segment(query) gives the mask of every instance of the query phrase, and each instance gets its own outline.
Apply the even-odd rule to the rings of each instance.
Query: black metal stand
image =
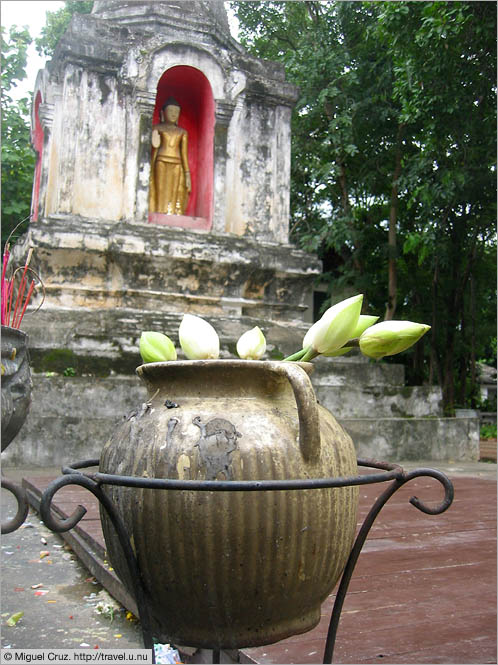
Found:
[[[127,531],[119,514],[103,490],[104,485],[116,485],[151,489],[205,491],[247,491],[306,490],[371,484],[391,481],[389,485],[376,500],[359,530],[341,579],[331,616],[322,663],[332,663],[333,653],[340,616],[353,571],[367,536],[378,514],[386,503],[397,490],[412,479],[423,476],[433,477],[443,485],[445,494],[442,502],[431,508],[415,496],[410,498],[410,503],[426,514],[435,515],[443,513],[452,504],[454,493],[453,485],[444,473],[428,468],[422,468],[407,472],[399,465],[367,459],[358,459],[358,466],[376,469],[377,473],[341,478],[326,478],[302,480],[248,481],[201,481],[147,478],[96,473],[83,473],[79,470],[99,465],[99,460],[93,458],[62,469],[63,475],[52,482],[43,493],[40,506],[41,517],[46,526],[54,532],[62,532],[70,530],[79,522],[86,512],[84,506],[78,506],[70,517],[63,519],[56,518],[51,511],[51,503],[56,492],[64,486],[73,484],[84,487],[94,494],[106,511],[115,528],[126,559],[141,622],[145,648],[151,648],[154,656],[154,643],[146,594],[137,559],[133,551]],[[213,647],[213,662],[220,663],[220,650]]]
[[[17,502],[17,511],[15,516],[11,519],[1,524],[1,533],[2,535],[14,532],[24,523],[29,511],[29,504],[26,491],[21,486],[2,476],[1,481],[1,487],[13,494]]]

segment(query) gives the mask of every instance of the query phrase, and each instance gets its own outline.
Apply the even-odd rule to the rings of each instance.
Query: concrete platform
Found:
[[[410,496],[416,495],[425,501],[440,501],[442,494],[440,484],[428,478],[415,479],[398,491],[383,510],[375,523],[359,560],[345,605],[338,633],[334,663],[484,663],[496,663],[496,465],[487,463],[439,465],[410,462],[402,465],[407,469],[430,466],[446,472],[455,484],[455,501],[444,515],[431,516],[421,513],[408,503]],[[82,488],[64,488],[57,496],[56,504],[61,515],[68,515],[79,502],[89,511],[78,527],[63,536],[91,572],[120,603],[134,611],[134,604],[105,559],[105,546],[101,532],[96,499]],[[222,655],[225,662],[286,663],[321,663],[330,613],[334,597],[333,592],[323,605],[322,622],[312,631],[268,646]],[[8,477],[22,477],[35,507],[41,491],[59,472],[55,469],[8,472]],[[359,520],[362,520],[385,484],[361,486]],[[189,650],[189,662],[203,662],[204,654]]]

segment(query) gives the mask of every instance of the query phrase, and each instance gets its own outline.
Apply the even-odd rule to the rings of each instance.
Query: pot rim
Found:
[[[255,369],[270,370],[275,367],[284,364],[298,365],[302,369],[309,375],[313,372],[315,365],[310,362],[300,362],[277,360],[259,360],[237,359],[203,359],[201,360],[176,360],[160,362],[144,363],[136,368],[136,372],[139,376],[155,374],[162,369],[169,368],[220,368]]]
[[[9,335],[18,335],[27,339],[28,335],[23,331],[21,329],[10,326],[5,326],[7,325],[2,324],[1,329],[2,327],[2,334]]]

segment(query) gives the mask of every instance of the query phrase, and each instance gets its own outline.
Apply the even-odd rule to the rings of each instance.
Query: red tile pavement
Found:
[[[496,663],[496,480],[465,477],[454,477],[455,499],[450,509],[441,515],[431,516],[422,513],[407,502],[413,494],[425,501],[442,499],[442,489],[436,481],[423,478],[410,482],[396,493],[377,518],[357,564],[346,600],[338,631],[334,659],[334,663]],[[259,663],[321,663],[333,598],[333,594],[322,607],[322,620],[317,628],[304,635],[292,637],[277,644],[243,651]],[[364,517],[375,498],[383,490],[381,485],[362,486],[360,493],[360,520]]]

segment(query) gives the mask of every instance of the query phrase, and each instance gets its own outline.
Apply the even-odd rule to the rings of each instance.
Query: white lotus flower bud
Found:
[[[363,332],[368,328],[377,322],[380,316],[364,315],[360,315],[357,326],[353,332],[352,338],[360,337]]]
[[[192,360],[201,359],[217,359],[219,356],[219,338],[214,328],[206,321],[200,317],[193,315],[185,314],[179,328],[179,338],[180,344],[187,358]]]
[[[303,348],[307,348],[311,346],[315,352],[322,354],[327,354],[341,348],[347,341],[353,337],[353,333],[358,323],[363,299],[363,295],[361,294],[347,299],[329,308],[323,315],[319,321],[314,324],[308,331],[303,340]]]
[[[365,355],[372,358],[380,358],[390,355],[394,355],[403,351],[415,344],[430,328],[428,325],[406,321],[399,321],[389,320],[374,325],[366,329],[360,337],[359,343],[361,352]]]
[[[238,341],[236,346],[239,357],[243,359],[248,359],[257,360],[262,357],[266,350],[266,341],[264,335],[259,327],[257,326],[242,334]]]
[[[358,322],[352,334],[351,339],[358,338],[366,329],[374,324],[379,318],[378,316],[364,315],[360,315]],[[345,346],[335,351],[328,353],[322,355],[329,357],[334,357],[343,355],[348,352],[352,350],[352,346]]]
[[[177,355],[175,347],[170,338],[160,332],[146,331],[141,334],[139,345],[139,350],[144,363],[171,361],[177,359]]]

